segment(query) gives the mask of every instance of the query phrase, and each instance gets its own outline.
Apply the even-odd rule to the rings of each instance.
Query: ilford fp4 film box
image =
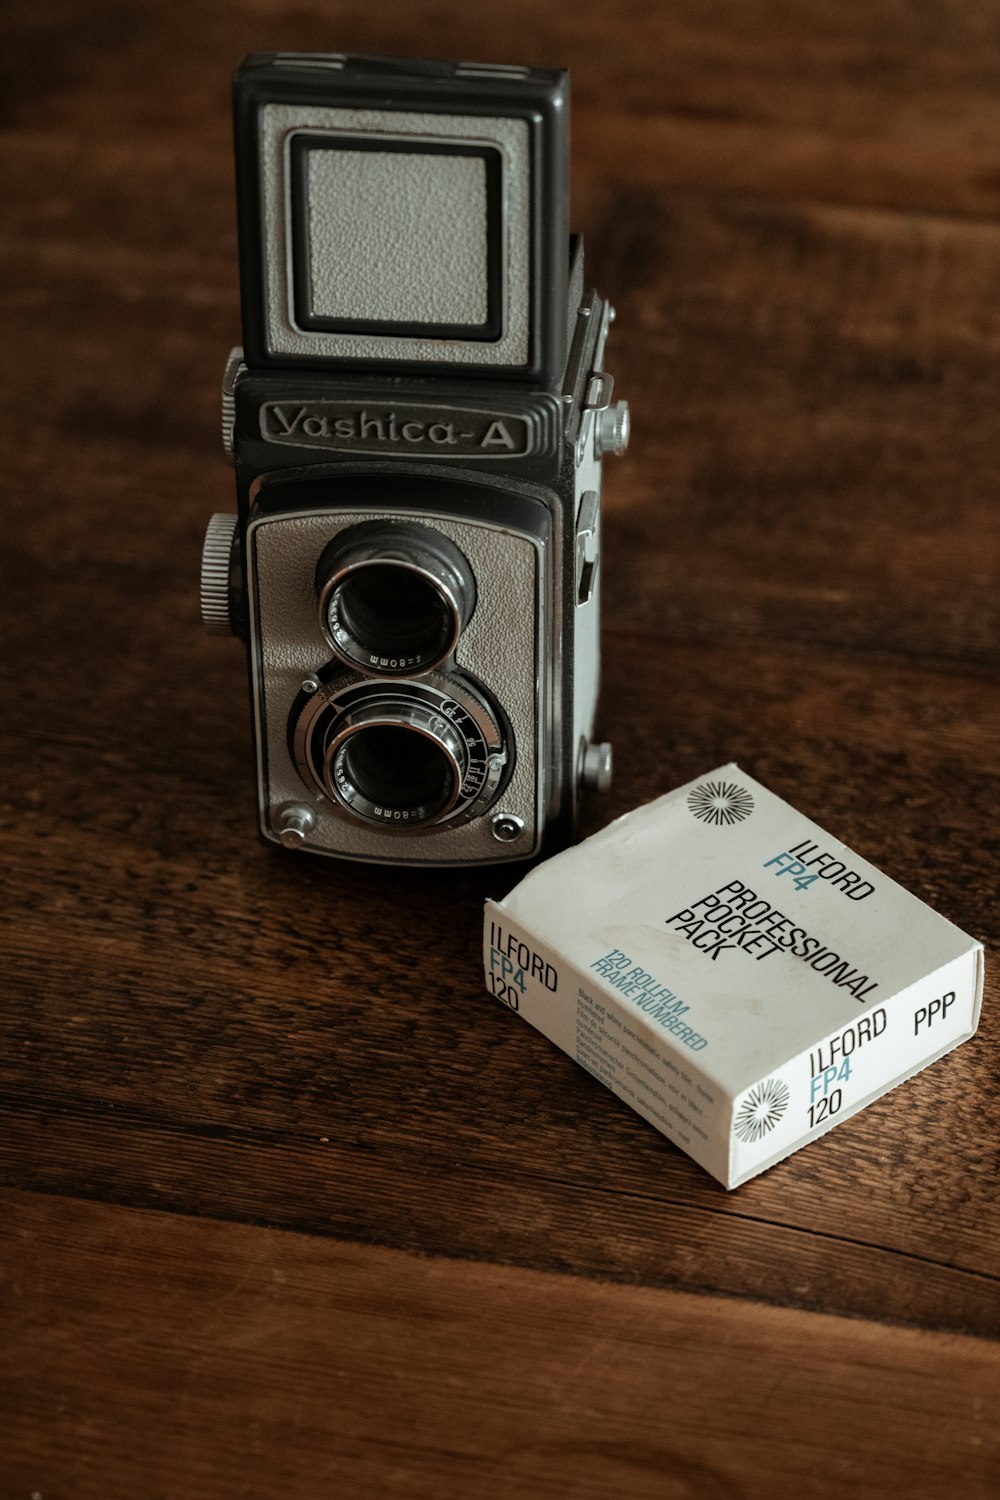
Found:
[[[983,983],[983,947],[731,763],[617,820],[603,831],[538,866],[502,901],[486,905],[484,953],[487,987],[727,1187],[734,1188],[832,1128],[972,1035],[978,1023]]]

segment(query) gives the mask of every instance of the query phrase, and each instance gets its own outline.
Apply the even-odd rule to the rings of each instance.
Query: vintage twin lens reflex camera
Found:
[[[322,854],[391,863],[461,865],[527,858],[572,840],[581,789],[607,786],[611,747],[591,741],[599,675],[601,455],[626,448],[629,416],[602,367],[612,308],[584,286],[582,241],[568,234],[568,76],[563,70],[281,53],[248,58],[234,83],[243,345],[231,352],[223,387],[223,437],[236,467],[238,514],[213,516],[203,549],[202,612],[207,628],[247,642],[261,831],[266,839]]]

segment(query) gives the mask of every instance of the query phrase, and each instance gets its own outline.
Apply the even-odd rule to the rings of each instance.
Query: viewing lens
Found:
[[[322,629],[339,658],[347,664],[374,675],[399,677],[426,673],[450,658],[475,605],[475,585],[467,559],[444,535],[415,523],[383,521],[361,523],[344,530],[330,543],[319,560],[316,577]]]
[[[357,568],[344,579],[334,594],[340,623],[358,645],[376,657],[416,659],[415,665],[436,661],[449,645],[454,631],[454,612],[452,606],[432,580],[405,565],[376,563]]]

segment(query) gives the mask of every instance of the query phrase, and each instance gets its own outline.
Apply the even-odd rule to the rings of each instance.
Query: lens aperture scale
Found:
[[[404,681],[383,682],[351,673],[335,676],[310,693],[304,691],[293,717],[291,752],[300,776],[344,815],[397,832],[470,820],[485,811],[497,797],[512,767],[513,746],[501,712],[481,687],[459,672]],[[432,766],[438,760],[437,784]]]

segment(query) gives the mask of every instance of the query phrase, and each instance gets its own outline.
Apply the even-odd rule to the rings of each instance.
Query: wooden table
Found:
[[[239,335],[227,75],[245,51],[327,49],[569,64],[574,82],[574,223],[587,234],[591,278],[619,309],[610,362],[635,418],[631,453],[606,472],[605,681],[599,729],[618,746],[614,791],[589,807],[587,830],[732,757],[988,945],[997,943],[997,404],[1000,397],[1000,21],[988,0],[789,4],[387,3],[378,6],[38,0],[4,21],[2,190],[4,683],[0,1476],[3,1500],[211,1497],[701,1497],[862,1494],[993,1498],[1000,1488],[1000,1304],[997,1013],[991,972],[975,1040],[786,1163],[730,1195],[565,1057],[484,995],[479,954],[482,899],[510,887],[510,871],[411,873],[294,857],[255,837],[241,649],[201,633],[196,580],[205,519],[234,502],[216,435],[220,362]]]

